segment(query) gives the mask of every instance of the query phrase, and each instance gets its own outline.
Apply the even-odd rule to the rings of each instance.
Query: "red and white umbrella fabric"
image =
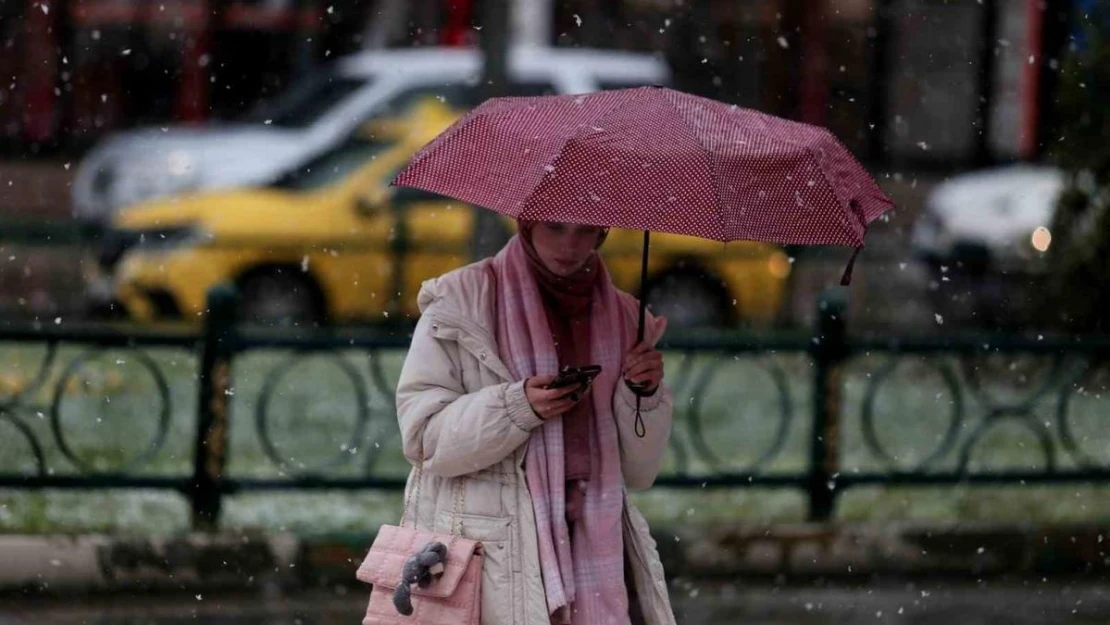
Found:
[[[444,195],[521,219],[575,223],[645,230],[645,270],[649,231],[668,232],[722,241],[750,240],[793,245],[842,245],[862,249],[867,225],[894,205],[852,154],[827,130],[662,87],[641,87],[576,95],[493,98],[474,108],[419,151],[392,182]],[[841,283],[849,284],[855,253]]]

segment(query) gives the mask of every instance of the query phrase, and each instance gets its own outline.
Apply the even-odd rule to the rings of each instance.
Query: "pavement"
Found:
[[[776,585],[757,580],[709,584],[677,584],[673,592],[677,622],[683,625],[1103,625],[1110,622],[1110,589],[1102,585],[1034,579],[1021,582],[992,583],[904,582],[881,581],[852,585]],[[365,589],[345,588],[339,591],[320,591],[290,595],[265,590],[250,594],[193,593],[170,595],[81,595],[64,598],[3,597],[0,601],[0,625],[182,625],[200,623],[218,625],[332,625],[358,623],[367,597]]]
[[[684,532],[659,531],[657,539],[670,580],[676,616],[681,624],[840,625],[1105,625],[1110,622],[1110,556],[1105,526],[1050,527],[953,525],[949,526],[800,524],[759,527],[723,527]],[[363,534],[311,536],[225,533],[154,537],[99,535],[0,535],[0,625],[171,625],[202,622],[235,625],[317,625],[358,622],[369,591],[353,579],[353,572],[373,537]]]
[[[877,576],[973,578],[1068,576],[1092,580],[1110,578],[1110,529],[1103,524],[1040,527],[1036,526],[961,523],[948,525],[880,524],[843,525],[814,523],[792,525],[653,528],[665,569],[672,579],[791,578],[869,579]],[[296,534],[225,533],[158,536],[98,535],[0,535],[0,593],[30,589],[37,593],[66,595],[80,592],[185,589],[199,591],[238,589],[250,591],[269,584],[285,589],[326,587],[349,582],[374,537],[365,533],[300,536]]]

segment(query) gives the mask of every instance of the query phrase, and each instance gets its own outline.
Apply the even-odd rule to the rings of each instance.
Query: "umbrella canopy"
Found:
[[[894,205],[852,155],[828,130],[660,87],[643,87],[576,95],[494,98],[472,110],[417,153],[393,182],[445,195],[521,219],[556,221],[691,235],[720,241],[753,240],[782,244],[862,246],[867,225]]]

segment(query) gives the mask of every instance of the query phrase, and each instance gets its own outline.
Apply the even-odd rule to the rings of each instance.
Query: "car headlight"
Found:
[[[1029,244],[1036,252],[1045,253],[1049,250],[1052,242],[1052,236],[1051,231],[1046,227],[1042,226],[1035,229],[1031,234],[1029,238]]]

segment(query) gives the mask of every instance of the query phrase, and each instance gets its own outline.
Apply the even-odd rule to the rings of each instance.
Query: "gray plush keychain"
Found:
[[[394,605],[399,613],[409,617],[413,612],[413,607],[411,601],[411,585],[415,583],[421,588],[426,588],[431,584],[433,577],[443,573],[447,554],[447,547],[441,542],[430,542],[420,551],[412,555],[405,563],[402,573],[402,579],[395,590],[393,598]]]

